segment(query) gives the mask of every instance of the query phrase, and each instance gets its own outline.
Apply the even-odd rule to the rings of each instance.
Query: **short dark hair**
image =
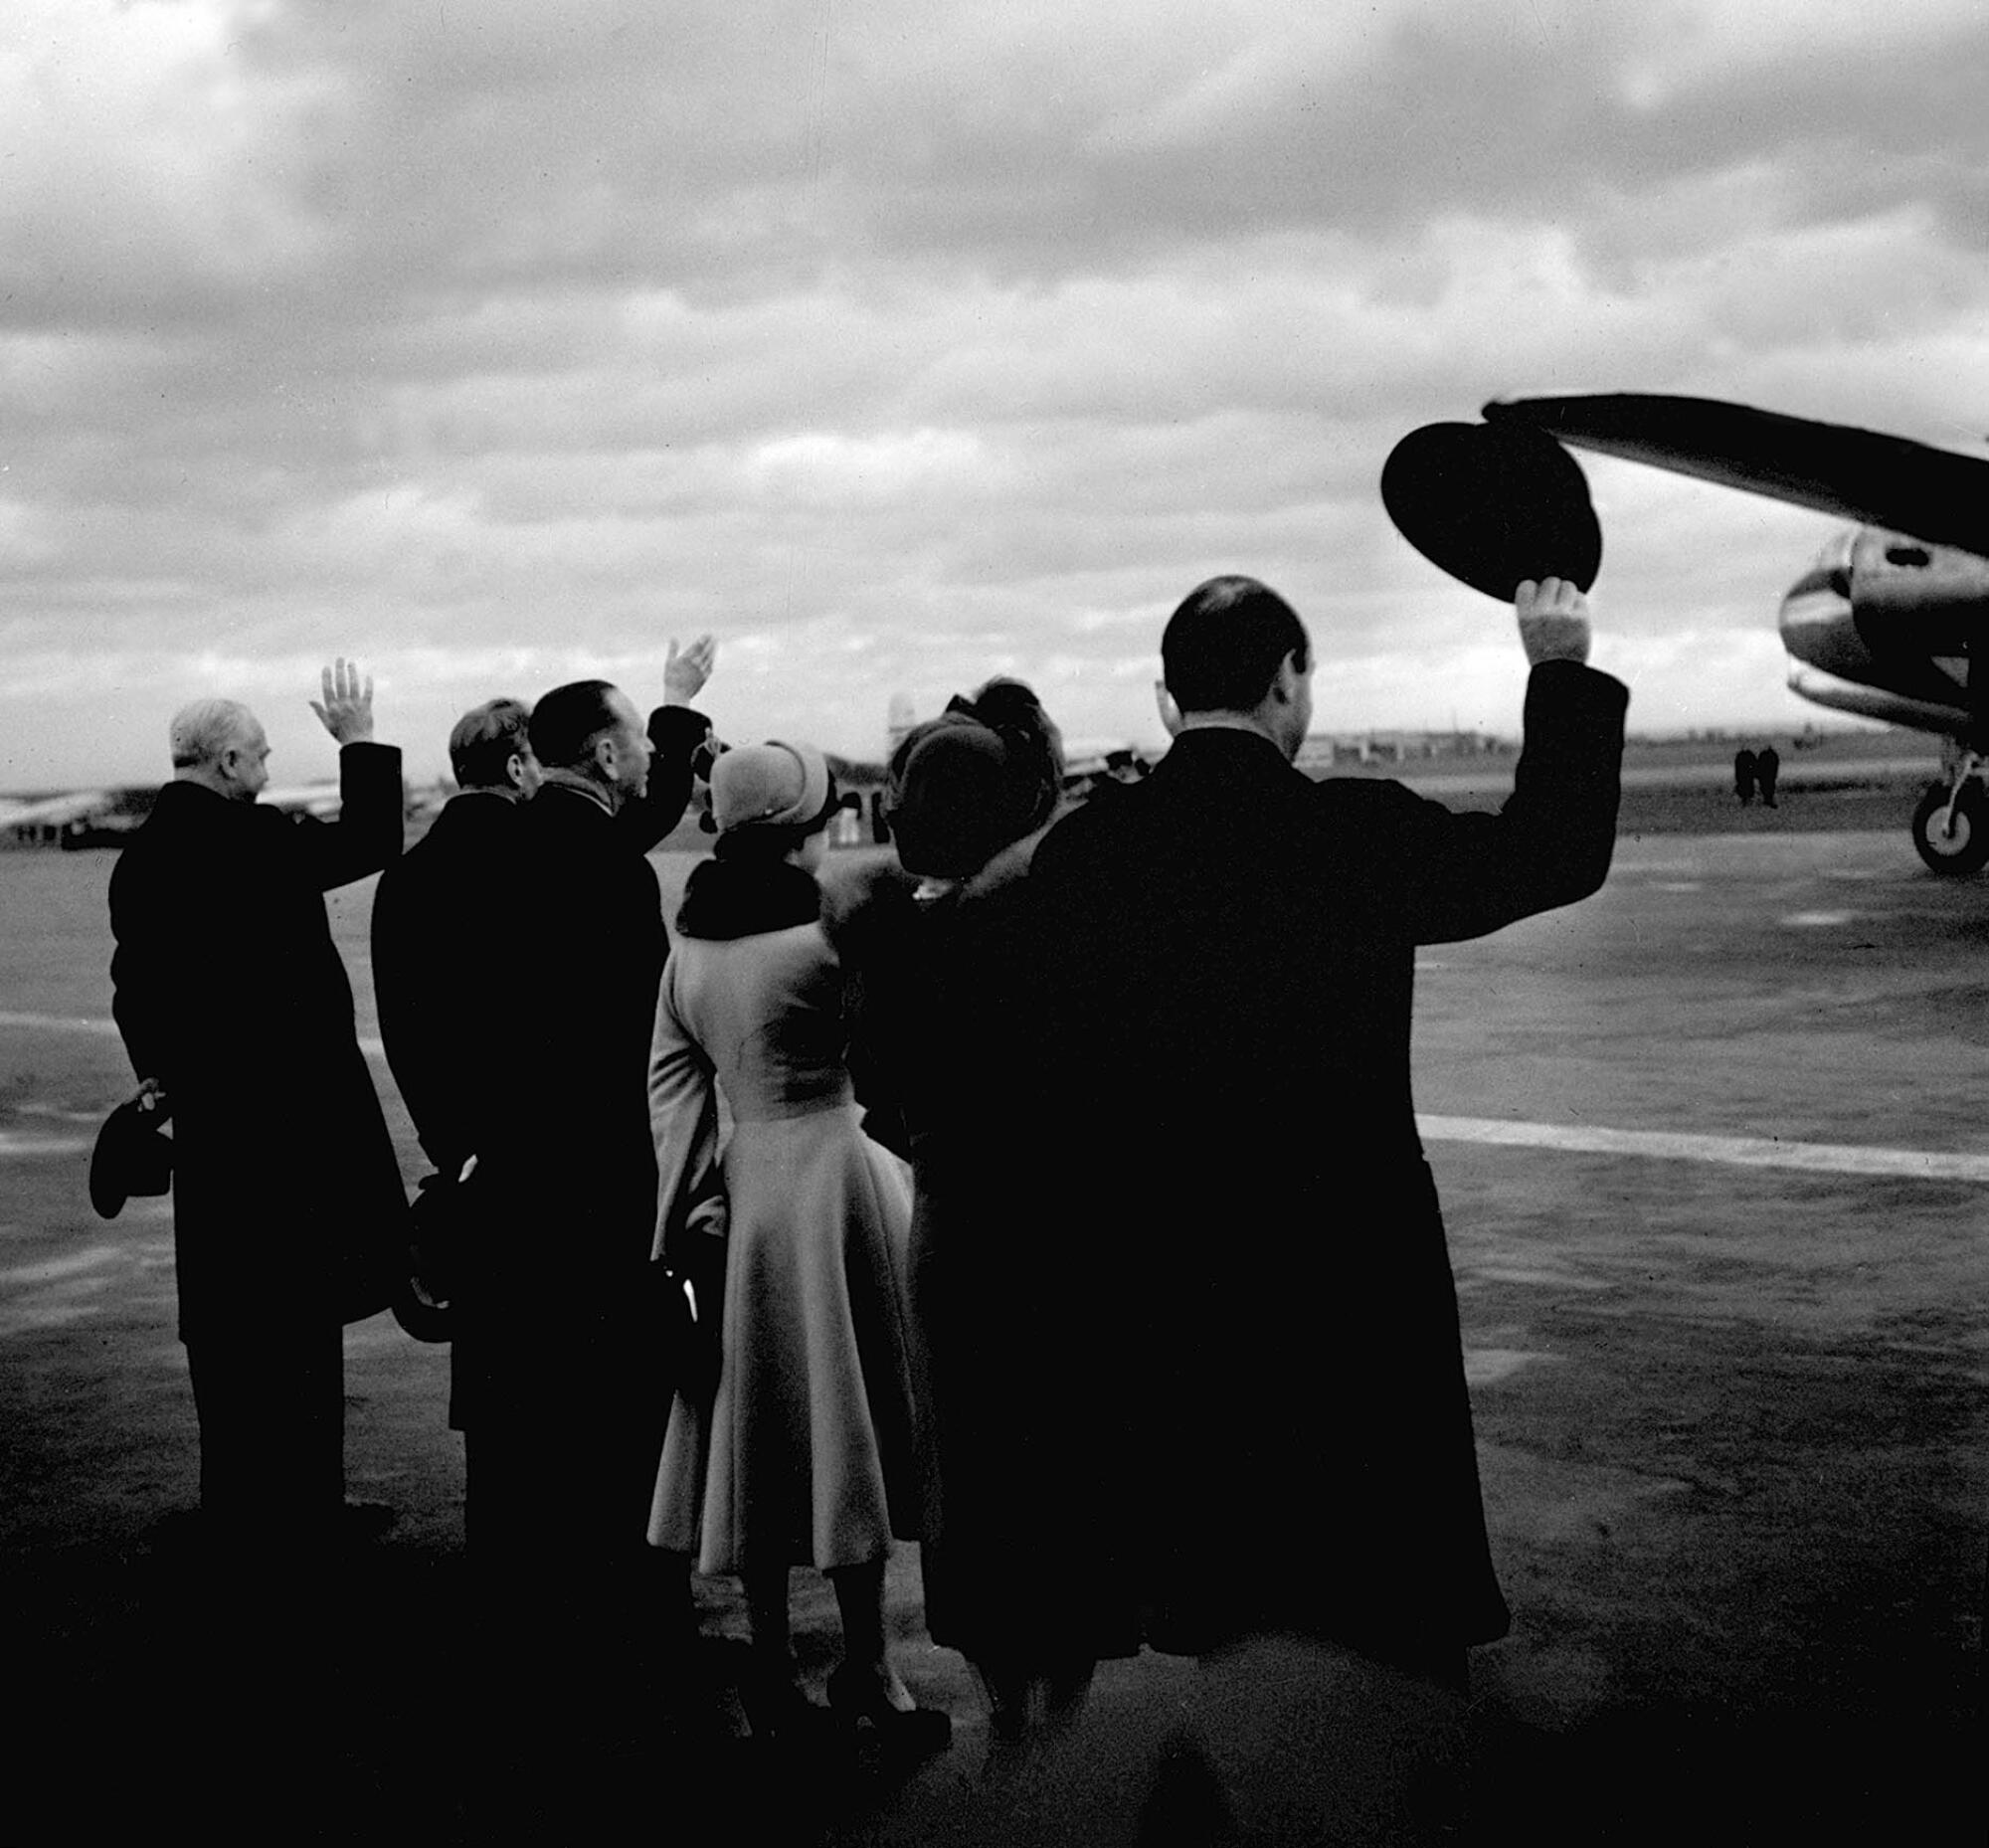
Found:
[[[1165,683],[1181,711],[1250,711],[1264,699],[1288,655],[1302,672],[1310,665],[1309,639],[1297,614],[1280,596],[1252,577],[1228,575],[1211,578],[1191,591],[1175,611],[1163,635],[1162,649]]]
[[[569,769],[588,760],[596,741],[605,733],[616,730],[621,721],[609,702],[617,689],[613,683],[597,678],[563,684],[543,695],[531,712],[528,733],[533,752],[543,767]]]
[[[490,700],[463,714],[451,733],[448,745],[452,770],[457,785],[464,789],[510,788],[509,762],[514,755],[534,755],[527,733],[532,710],[518,699],[506,696]]]

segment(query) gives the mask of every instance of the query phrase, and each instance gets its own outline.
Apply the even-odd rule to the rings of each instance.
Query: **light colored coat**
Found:
[[[829,1569],[883,1558],[892,1537],[917,1534],[912,1399],[903,1303],[903,1263],[911,1209],[899,1163],[861,1134],[847,1076],[842,973],[817,923],[720,940],[682,937],[668,964],[652,1046],[650,1095],[659,1171],[658,1253],[722,1178],[727,1237],[719,1380],[710,1403],[679,1394],[673,1402],[648,1528],[652,1545],[691,1555],[704,1573],[800,1563]],[[720,1156],[719,1096],[732,1121]]]

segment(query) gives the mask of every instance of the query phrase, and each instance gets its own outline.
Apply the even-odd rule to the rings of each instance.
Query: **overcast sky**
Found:
[[[246,697],[270,726],[279,782],[330,774],[335,755],[306,708],[321,661],[347,653],[377,674],[380,732],[432,775],[454,714],[483,697],[600,672],[652,702],[668,637],[716,632],[720,666],[704,702],[730,738],[789,735],[875,756],[894,692],[927,709],[998,669],[1033,681],[1069,735],[1160,740],[1150,692],[1165,614],[1205,575],[1248,570],[1286,593],[1315,633],[1319,727],[1516,726],[1524,666],[1500,607],[1445,579],[1395,535],[1377,498],[1379,467],[1400,436],[1510,391],[1644,390],[1723,397],[1981,451],[1989,416],[1989,15],[1983,0],[673,0],[670,5],[484,0],[111,4],[111,0],[10,0],[0,34],[0,789],[162,776],[168,714],[203,691]],[[1605,535],[1596,661],[1632,682],[1634,726],[1796,725],[1817,713],[1784,691],[1775,602],[1835,527],[1824,517],[1615,462],[1588,464]]]

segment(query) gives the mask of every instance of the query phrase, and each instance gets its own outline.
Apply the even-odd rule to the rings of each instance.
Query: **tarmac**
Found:
[[[348,1492],[392,1519],[348,1554],[344,1583],[285,1586],[273,1631],[315,1601],[340,1611],[334,1663],[307,1741],[214,1734],[195,1710],[254,1710],[202,1655],[198,1580],[187,1566],[198,1444],[173,1322],[169,1209],[152,1201],[100,1222],[83,1193],[90,1133],[128,1081],[107,1018],[100,895],[107,855],[13,856],[0,900],[10,930],[0,977],[0,1540],[16,1699],[11,1841],[86,1839],[208,1813],[216,1787],[254,1786],[210,1839],[597,1840],[643,1834],[841,1843],[1789,1842],[1812,1836],[1934,1844],[1984,1841],[1981,1632],[1988,1552],[1983,1222],[1989,1179],[1989,883],[1926,874],[1898,828],[1778,833],[1758,815],[1745,832],[1624,836],[1606,889],[1584,904],[1419,960],[1416,1098],[1451,1232],[1493,1546],[1516,1621],[1508,1639],[1474,1654],[1468,1697],[1449,1696],[1338,1653],[1278,1639],[1223,1663],[1146,1656],[1104,1666],[1081,1729],[1038,1762],[990,1777],[987,1734],[965,1665],[924,1638],[914,1548],[892,1564],[889,1611],[906,1679],[956,1720],[952,1750],[919,1765],[824,1747],[785,1761],[746,1742],[722,1698],[705,1721],[632,1713],[614,1736],[546,1746],[510,1803],[459,1753],[465,1639],[491,1616],[462,1606],[460,1448],[444,1426],[447,1358],[380,1317],[347,1333]],[[815,1574],[795,1574],[797,1647],[816,1690],[835,1657],[834,1603]],[[701,1585],[703,1683],[721,1695],[744,1623],[736,1585]],[[334,900],[369,1032],[363,884]],[[1066,1099],[1072,1142],[1045,1160],[1078,1158],[1084,1100]],[[1236,1510],[1235,1571],[1250,1571],[1249,1512]],[[1385,1236],[1350,1199],[1350,1235]]]

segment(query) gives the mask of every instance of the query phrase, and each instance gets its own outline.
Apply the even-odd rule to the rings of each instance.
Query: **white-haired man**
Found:
[[[399,750],[373,743],[372,682],[343,660],[325,669],[314,711],[340,747],[341,810],[336,826],[289,818],[256,802],[268,782],[269,739],[252,711],[231,699],[191,703],[170,722],[173,776],[110,878],[113,1012],[137,1076],[172,1111],[176,1260],[180,1320],[200,1426],[203,1528],[231,1560],[291,1559],[336,1540],[343,1506],[342,1323],[386,1306],[389,1267],[404,1242],[405,1193],[374,1085],[355,1033],[351,989],[328,924],[322,893],[377,871],[398,855],[403,832]]]

